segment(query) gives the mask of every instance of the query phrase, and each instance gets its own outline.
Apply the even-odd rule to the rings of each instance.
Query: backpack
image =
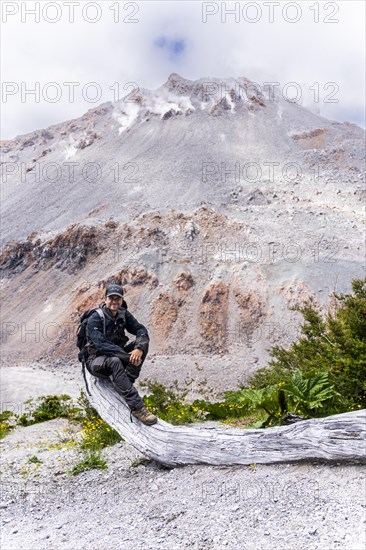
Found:
[[[76,339],[76,345],[79,350],[78,357],[79,361],[82,362],[86,360],[86,354],[87,350],[85,349],[87,342],[86,328],[89,317],[95,312],[97,312],[101,318],[103,322],[103,333],[105,334],[106,330],[105,323],[105,316],[103,311],[100,307],[96,308],[90,308],[83,313],[79,320],[79,325],[77,330]]]

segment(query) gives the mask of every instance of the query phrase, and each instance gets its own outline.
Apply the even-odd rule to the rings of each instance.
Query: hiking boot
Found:
[[[131,414],[138,419],[143,423],[147,425],[152,425],[156,423],[157,421],[157,417],[150,412],[144,405],[143,407],[139,409],[135,409],[131,411]]]

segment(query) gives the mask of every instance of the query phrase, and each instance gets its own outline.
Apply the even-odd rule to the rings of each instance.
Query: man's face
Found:
[[[119,308],[120,308],[122,304],[123,298],[117,295],[112,295],[105,298],[106,305],[108,309],[109,309],[113,312],[117,312]]]

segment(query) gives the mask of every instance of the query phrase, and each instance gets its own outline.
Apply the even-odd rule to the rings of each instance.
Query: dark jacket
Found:
[[[125,334],[125,330],[136,336],[134,349],[138,348],[142,350],[145,356],[147,354],[149,346],[149,336],[147,330],[144,325],[140,324],[128,310],[122,306],[119,310],[117,316],[114,318],[104,304],[100,307],[103,310],[105,318],[105,335],[104,332],[103,321],[98,312],[94,312],[88,320],[86,329],[88,345],[89,357],[104,355],[109,356],[118,356],[124,361],[129,361],[129,354],[122,349],[127,343],[129,339]]]

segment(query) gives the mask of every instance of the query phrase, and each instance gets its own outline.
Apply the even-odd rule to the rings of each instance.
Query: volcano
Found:
[[[245,78],[202,78],[193,82],[173,73],[158,90],[135,89],[118,102],[101,104],[81,117],[2,142],[2,242],[3,334],[4,356],[9,362],[74,358],[74,323],[82,309],[98,301],[106,280],[119,279],[125,286],[128,305],[135,316],[148,327],[151,338],[151,354],[161,359],[154,372],[159,379],[192,374],[197,361],[216,386],[223,388],[223,365],[225,369],[225,385],[232,385],[266,362],[271,346],[288,344],[297,336],[300,317],[292,308],[310,297],[324,306],[331,291],[349,291],[352,279],[364,276],[365,130],[352,123],[330,121],[281,96],[276,90],[266,89]]]

